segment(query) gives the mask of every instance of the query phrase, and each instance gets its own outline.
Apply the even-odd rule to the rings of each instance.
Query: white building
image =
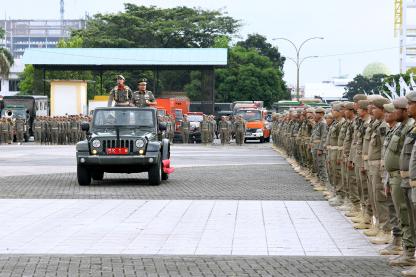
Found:
[[[352,79],[346,78],[333,78],[332,80],[320,82],[321,83],[306,83],[305,86],[304,98],[313,98],[317,97],[322,98],[323,101],[327,101],[329,102],[343,99],[343,95],[345,92],[345,88],[348,83],[352,81]]]
[[[11,68],[10,71],[9,78],[4,80],[0,77],[0,96],[9,96],[16,95],[19,91],[18,85],[19,83],[19,75],[24,69],[24,65],[21,60],[22,59],[16,59],[14,60],[14,64]]]

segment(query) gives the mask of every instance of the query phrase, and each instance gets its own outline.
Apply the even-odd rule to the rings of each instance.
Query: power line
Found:
[[[323,55],[318,56],[317,58],[335,57],[340,56],[355,55],[371,53],[379,52],[389,50],[397,49],[401,48],[400,46],[396,46],[394,47],[390,47],[375,49],[366,50],[351,52],[347,52],[335,54]]]

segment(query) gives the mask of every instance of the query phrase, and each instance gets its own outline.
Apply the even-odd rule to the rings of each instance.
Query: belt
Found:
[[[369,165],[373,165],[371,166],[377,165],[375,166],[380,165],[381,160],[370,160],[372,161],[368,161]]]
[[[416,187],[416,180],[412,180],[410,181],[410,185],[413,189],[414,188]]]
[[[54,130],[58,130],[60,128],[56,127],[54,127],[50,129]]]
[[[391,177],[401,177],[401,174],[399,170],[394,170],[396,171],[390,171],[388,172]]]
[[[70,128],[73,130],[77,130],[79,128],[75,127]]]
[[[400,176],[403,178],[408,178],[409,176],[409,171],[400,171]]]
[[[320,143],[322,141],[318,140],[313,140],[313,143]]]

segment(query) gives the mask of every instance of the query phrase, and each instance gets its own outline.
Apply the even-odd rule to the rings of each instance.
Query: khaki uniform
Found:
[[[145,91],[137,91],[133,92],[131,102],[132,105],[138,107],[146,107],[148,106],[148,102],[155,102],[155,98],[152,92],[147,90]]]
[[[387,232],[391,231],[391,226],[389,222],[389,213],[387,200],[388,200],[384,192],[384,186],[382,182],[381,173],[381,154],[383,143],[389,127],[385,121],[376,120],[373,124],[373,131],[371,134],[368,151],[369,177],[372,191],[374,198],[374,214],[379,224],[379,228],[384,231]]]
[[[181,123],[181,126],[182,140],[184,144],[188,144],[189,140],[190,128],[190,123],[189,121],[184,119]]]
[[[109,96],[108,103],[108,107],[112,106],[113,99],[115,102],[115,106],[130,106],[130,104],[132,97],[132,93],[131,89],[127,86],[115,86],[111,91]]]

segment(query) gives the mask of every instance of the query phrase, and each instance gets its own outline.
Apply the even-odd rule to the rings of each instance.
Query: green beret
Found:
[[[146,83],[147,85],[147,79],[146,78],[142,78],[138,80],[138,84],[142,83]]]
[[[382,106],[385,104],[386,104],[390,103],[390,99],[389,101],[388,99],[383,97],[381,97],[374,99],[371,103],[377,107],[381,109],[385,108]]]
[[[409,93],[406,95],[407,100],[410,102],[416,102],[416,91],[413,91]]]
[[[397,109],[406,109],[407,107],[408,101],[406,97],[402,96],[402,97],[397,98],[393,100],[394,107]]]
[[[367,110],[368,109],[369,101],[367,100],[362,100],[358,101],[358,107],[361,109]]]
[[[384,104],[383,107],[385,111],[386,112],[391,113],[395,111],[395,107],[393,103],[387,103],[389,104]]]
[[[363,100],[367,100],[367,96],[364,94],[357,94],[353,97],[353,101],[357,103],[358,101]]]

